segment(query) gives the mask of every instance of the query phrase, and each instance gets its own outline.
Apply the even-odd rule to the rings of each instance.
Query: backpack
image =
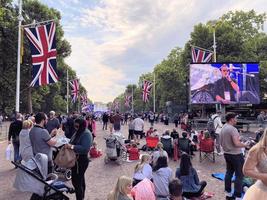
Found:
[[[210,118],[209,119],[207,123],[207,130],[211,133],[215,133],[216,128],[215,128],[214,124],[214,120],[219,116],[215,116],[217,117],[214,117],[214,119]]]

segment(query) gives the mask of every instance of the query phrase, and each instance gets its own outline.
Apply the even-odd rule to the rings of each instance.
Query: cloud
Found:
[[[75,69],[83,84],[86,88],[90,97],[94,100],[99,101],[110,101],[118,95],[123,92],[127,84],[137,83],[138,77],[142,74],[153,70],[153,67],[164,59],[174,47],[178,46],[183,47],[185,43],[189,38],[195,24],[200,23],[205,23],[209,20],[217,19],[223,14],[231,10],[247,10],[254,9],[258,12],[266,11],[267,7],[264,0],[256,0],[252,2],[249,0],[237,1],[227,0],[222,3],[218,0],[214,1],[205,0],[200,2],[193,0],[182,1],[168,0],[119,0],[97,1],[76,1],[78,0],[66,1],[60,0],[59,5],[65,9],[62,15],[63,26],[66,32],[67,40],[72,44],[72,54],[67,60],[69,65]]]

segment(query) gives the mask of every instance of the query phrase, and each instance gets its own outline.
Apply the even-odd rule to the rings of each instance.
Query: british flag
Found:
[[[72,89],[71,93],[72,99],[72,103],[74,103],[78,100],[79,90],[79,80],[77,79],[70,81],[70,85]]]
[[[193,46],[191,47],[192,59],[193,63],[198,63],[196,62],[205,63],[210,62],[212,58],[213,52],[211,51],[202,49],[198,47]]]
[[[84,93],[81,95],[81,100],[83,108],[84,107],[88,104],[88,100],[87,95],[88,94]]]
[[[149,81],[145,80],[144,79],[143,88],[143,96],[142,94],[143,100],[144,102],[148,102],[150,93],[153,83]]]
[[[125,105],[126,107],[130,107],[130,103],[132,99],[132,96],[130,95],[125,95]]]
[[[56,45],[56,26],[54,22],[50,22],[50,23],[32,28],[25,28],[25,32],[30,42],[33,69],[32,72],[32,81],[30,86],[40,86],[49,84],[57,82],[58,80],[56,69],[57,64],[56,59],[57,54]]]
[[[118,110],[119,108],[119,100],[118,102],[117,100],[113,102],[113,104],[114,110]]]

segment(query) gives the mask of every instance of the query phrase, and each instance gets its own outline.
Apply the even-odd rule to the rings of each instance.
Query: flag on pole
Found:
[[[126,95],[125,98],[125,105],[126,107],[130,107],[130,103],[132,99],[132,95]]]
[[[149,98],[149,97],[153,83],[149,81],[145,80],[144,79],[143,86],[143,96],[142,94],[143,100],[144,102],[148,102]]]
[[[192,59],[193,63],[198,63],[196,62],[205,63],[210,62],[212,58],[213,52],[208,50],[204,49],[194,46],[191,47]]]
[[[30,42],[33,69],[32,74],[33,79],[30,86],[40,86],[49,84],[54,83],[58,81],[58,76],[56,70],[57,63],[56,60],[57,53],[56,46],[56,26],[54,22],[50,22],[49,24],[37,26],[33,28],[25,28],[25,32]]]
[[[72,99],[72,103],[74,103],[78,100],[79,90],[79,81],[80,80],[77,79],[73,80],[69,82],[72,89],[71,93]]]
[[[88,100],[86,92],[85,94],[84,92],[81,96],[81,102],[83,107],[84,107],[88,104]]]
[[[118,110],[119,108],[119,103],[116,99],[116,102],[115,100],[113,104],[114,110]]]
[[[20,64],[24,63],[23,62],[24,49],[23,46],[24,48],[23,42],[24,44],[24,29],[25,28],[21,27],[21,38],[20,53]]]

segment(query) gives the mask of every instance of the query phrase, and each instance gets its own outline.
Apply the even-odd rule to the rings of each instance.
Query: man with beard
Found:
[[[56,129],[51,132],[51,134],[44,128],[47,121],[47,116],[42,112],[40,112],[36,114],[35,119],[36,124],[31,130],[29,134],[29,135],[33,150],[33,154],[35,155],[38,153],[42,153],[47,155],[48,157],[48,173],[51,173],[52,171],[53,164],[52,159],[52,148],[50,148],[56,144],[56,140],[52,138],[52,137],[56,135],[57,132]]]

